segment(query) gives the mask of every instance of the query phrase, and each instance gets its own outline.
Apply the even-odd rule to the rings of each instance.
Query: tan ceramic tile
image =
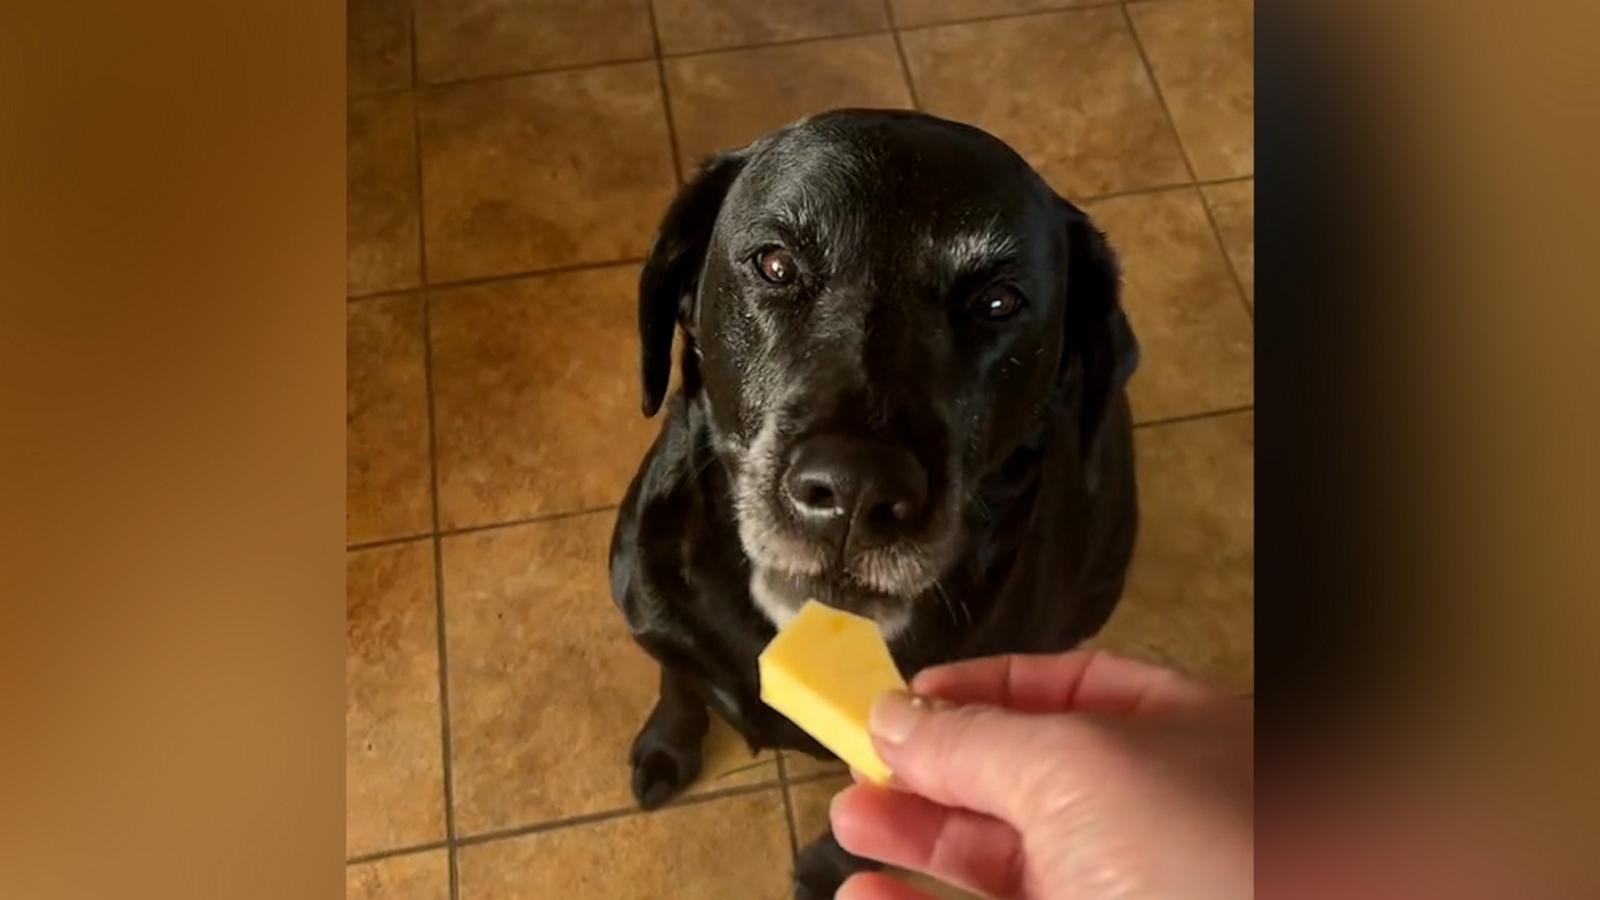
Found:
[[[921,29],[904,33],[902,40],[918,97],[928,112],[980,126],[1006,141],[1034,165],[1059,192],[1078,197],[1188,181],[1180,150],[1139,58],[1136,45],[1119,9],[1101,8]]]
[[[353,865],[346,868],[346,900],[448,900],[450,891],[447,853],[443,850],[436,850]]]
[[[597,812],[633,808],[627,754],[631,741],[655,702],[659,674],[654,662],[634,643],[608,592],[607,561],[613,513],[602,513],[449,537],[443,543],[450,677],[454,791],[458,832],[471,834]],[[725,777],[718,777],[754,761],[730,729],[718,722],[707,742],[706,767],[694,791],[719,789],[775,779],[775,764],[769,763]]]
[[[813,775],[826,774],[840,774],[847,773],[848,769],[843,763],[836,760],[824,761],[816,759],[807,754],[791,751],[784,751],[786,772],[790,778],[801,778]]]
[[[1130,5],[1128,9],[1198,178],[1206,180],[1250,175],[1254,167],[1253,0],[1159,0]]]
[[[846,775],[797,785],[790,787],[790,802],[794,819],[795,833],[799,846],[803,847],[827,831],[829,827],[829,808],[832,798],[851,783],[851,778]]]
[[[347,291],[353,294],[412,287],[418,284],[420,253],[413,112],[411,95],[402,93],[349,100],[347,124]]]
[[[792,867],[780,793],[775,789],[465,847],[459,855],[462,900],[547,900],[551,898],[605,898],[609,900],[664,900],[671,897],[698,900],[788,900]]]
[[[891,0],[896,26],[903,28],[949,23],[991,16],[998,16],[1071,7],[1087,0]]]
[[[520,72],[649,58],[654,53],[647,0],[416,0],[417,62],[421,81],[431,83],[485,75]]]
[[[671,54],[864,32],[887,29],[888,23],[881,0],[792,0],[786,3],[755,3],[748,0],[655,0],[657,26],[663,52]]]
[[[422,541],[347,553],[346,763],[346,853],[352,856],[438,840],[444,837],[443,787],[432,542]]]
[[[1206,186],[1202,190],[1234,269],[1253,306],[1254,300],[1255,231],[1254,226],[1254,181],[1251,179],[1243,182]]]
[[[829,828],[829,808],[832,798],[841,790],[850,784],[850,778],[844,777],[813,782],[793,787],[790,792],[791,802],[795,819],[795,833],[801,848],[822,834]],[[898,877],[941,900],[980,900],[976,896],[919,874],[897,871]]]
[[[712,725],[703,745],[702,774],[686,793],[690,795],[715,790],[761,783],[776,782],[778,778],[777,753],[769,750],[753,755],[744,739],[718,715],[712,714],[711,719]]]
[[[911,107],[911,99],[892,38],[885,34],[692,56],[666,60],[666,72],[681,160],[686,174],[713,151],[740,146],[776,128],[807,115],[839,107]]]
[[[430,533],[432,524],[422,300],[416,295],[359,300],[347,304],[347,541],[351,543]]]
[[[621,266],[540,276],[431,293],[431,329],[441,525],[458,527],[618,504],[660,424],[640,415],[636,314],[637,266]]]
[[[1237,414],[1153,427],[1136,432],[1140,504],[1140,532],[1125,594],[1110,622],[1092,644],[1132,656],[1175,666],[1230,690],[1249,691],[1253,683],[1254,522],[1254,476],[1253,413]]]
[[[359,94],[409,87],[411,81],[411,8],[407,0],[347,0],[347,86],[350,93]]]
[[[432,282],[643,256],[676,184],[656,67],[650,62],[455,85],[425,91],[420,102],[428,271]]]
[[[1253,399],[1253,328],[1197,193],[1189,187],[1170,191],[1110,199],[1088,205],[1087,212],[1107,234],[1121,261],[1124,279],[1124,304],[1142,350],[1140,366],[1128,388],[1136,420],[1143,421],[1247,406]]]

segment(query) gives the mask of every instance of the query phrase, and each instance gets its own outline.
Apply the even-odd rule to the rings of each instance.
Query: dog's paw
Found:
[[[680,793],[691,784],[701,771],[701,749],[697,740],[692,746],[677,745],[668,737],[647,725],[635,739],[629,756],[632,792],[640,807],[647,810],[658,808]]]
[[[881,868],[878,864],[847,852],[827,833],[802,849],[796,858],[793,895],[796,900],[831,900],[845,880],[856,873]]]

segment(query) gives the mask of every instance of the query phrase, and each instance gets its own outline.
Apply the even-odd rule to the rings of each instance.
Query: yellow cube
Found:
[[[874,750],[867,726],[871,706],[882,693],[908,689],[874,621],[809,599],[795,617],[776,635],[759,657],[761,698],[874,783],[885,784],[891,772]]]

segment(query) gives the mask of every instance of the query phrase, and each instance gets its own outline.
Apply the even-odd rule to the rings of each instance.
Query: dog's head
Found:
[[[1136,363],[1136,345],[1118,303],[1118,276],[1111,250],[1083,213],[1059,197],[1006,144],[976,129],[915,113],[845,110],[814,117],[707,161],[670,207],[642,272],[640,297],[644,412],[654,414],[668,389],[674,332],[683,329],[686,391],[708,411],[716,451],[732,474],[739,534],[756,573],[755,589],[783,595],[787,604],[809,595],[875,617],[890,632],[961,553],[966,505],[982,479],[1037,433],[1049,406],[1066,401],[1079,419],[1079,448],[1090,463],[1098,429]]]

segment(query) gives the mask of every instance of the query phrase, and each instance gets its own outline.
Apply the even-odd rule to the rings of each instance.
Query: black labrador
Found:
[[[842,109],[810,118],[706,162],[670,205],[641,273],[639,302],[644,414],[655,415],[669,389],[674,335],[681,332],[680,387],[621,507],[609,556],[612,593],[638,643],[661,664],[660,697],[630,750],[633,793],[645,809],[665,803],[698,775],[710,708],[732,723],[752,748],[788,748],[831,759],[826,750],[759,700],[757,654],[805,599],[812,598],[876,619],[904,673],[951,660],[998,653],[1062,651],[1097,632],[1121,594],[1137,522],[1130,416],[1124,390],[1139,351],[1119,303],[1119,272],[1110,247],[1082,211],[1060,197],[1007,145],[977,129],[915,112]],[[830,897],[843,878],[867,865],[825,835],[803,851],[796,864],[796,897]]]

